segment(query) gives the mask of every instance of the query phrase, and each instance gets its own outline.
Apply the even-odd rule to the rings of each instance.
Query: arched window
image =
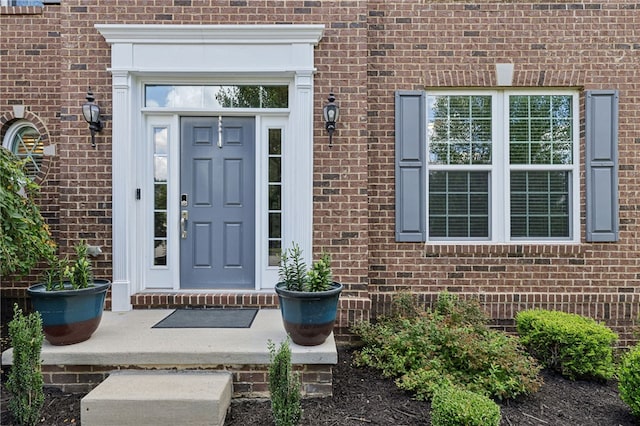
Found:
[[[42,165],[44,153],[43,154],[44,144],[41,135],[32,123],[25,120],[20,120],[12,125],[8,130],[3,141],[3,146],[11,151],[22,159],[26,159],[26,166],[30,177],[35,178],[40,172]]]

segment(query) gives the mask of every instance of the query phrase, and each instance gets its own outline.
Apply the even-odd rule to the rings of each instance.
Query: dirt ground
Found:
[[[349,349],[339,348],[339,363],[333,371],[334,395],[330,398],[304,400],[302,425],[324,425],[347,426],[382,425],[405,426],[429,424],[430,403],[416,401],[408,394],[398,389],[391,380],[383,379],[375,370],[356,368],[352,365],[352,353]],[[542,372],[545,383],[539,392],[522,400],[501,402],[502,426],[529,425],[580,426],[625,426],[640,425],[640,419],[634,419],[626,405],[619,399],[615,382],[602,383],[579,381],[572,382],[550,372]],[[80,425],[80,394],[67,394],[51,389],[47,389],[41,424],[49,426]],[[269,401],[234,400],[224,426],[264,426],[273,424]],[[2,408],[0,425],[13,426],[7,408],[7,395],[3,386],[0,404]]]

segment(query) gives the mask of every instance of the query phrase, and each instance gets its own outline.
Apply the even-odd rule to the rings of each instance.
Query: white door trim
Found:
[[[113,209],[112,213],[113,249],[112,311],[126,311],[131,309],[130,296],[143,289],[142,277],[135,239],[137,220],[137,207],[135,196],[137,163],[133,147],[135,143],[144,133],[144,122],[141,118],[142,81],[147,77],[161,77],[169,81],[175,78],[186,78],[214,80],[231,76],[252,78],[287,77],[293,80],[288,131],[290,140],[296,141],[287,148],[282,180],[293,181],[292,188],[284,192],[283,207],[288,217],[293,217],[296,221],[285,219],[285,245],[296,240],[310,257],[312,244],[312,163],[314,46],[321,40],[324,25],[146,25],[96,24],[96,28],[111,46],[112,100],[112,129]]]

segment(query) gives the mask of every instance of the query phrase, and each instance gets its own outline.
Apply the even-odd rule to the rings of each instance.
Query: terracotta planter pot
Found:
[[[54,291],[46,291],[45,284],[39,284],[29,287],[27,291],[31,298],[35,310],[41,314],[45,339],[53,345],[67,345],[81,342],[89,339],[98,326],[102,316],[106,294],[111,284],[109,280],[93,280],[94,286],[84,289],[73,289],[69,286],[65,286],[66,290]]]
[[[331,333],[336,319],[339,296],[343,288],[342,284],[335,282],[330,290],[319,292],[303,292],[286,290],[283,283],[277,283],[275,289],[279,298],[279,303],[285,329],[294,343],[306,346],[312,346],[322,344]]]

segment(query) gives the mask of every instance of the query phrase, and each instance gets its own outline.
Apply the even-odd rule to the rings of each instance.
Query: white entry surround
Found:
[[[289,85],[289,106],[287,111],[256,113],[256,146],[263,141],[267,123],[278,123],[284,128],[282,224],[283,244],[287,246],[294,241],[300,245],[307,257],[311,256],[312,244],[313,96],[314,48],[323,36],[324,25],[150,25],[96,24],[96,28],[111,47],[111,69],[113,84],[112,128],[113,208],[112,214],[113,244],[112,310],[117,311],[131,311],[130,296],[138,292],[163,288],[174,292],[180,285],[174,280],[159,286],[147,285],[147,251],[141,242],[147,237],[144,210],[146,204],[136,198],[136,189],[146,186],[141,180],[149,177],[144,156],[148,124],[165,115],[167,123],[175,125],[180,115],[216,115],[223,111],[182,110],[178,111],[145,111],[143,104],[144,85],[148,83],[159,84],[259,84],[276,82]],[[268,267],[264,207],[262,193],[256,192],[256,291],[272,289],[277,279],[277,267]],[[256,181],[264,178],[261,153],[256,149]],[[244,114],[241,110],[230,113]]]

